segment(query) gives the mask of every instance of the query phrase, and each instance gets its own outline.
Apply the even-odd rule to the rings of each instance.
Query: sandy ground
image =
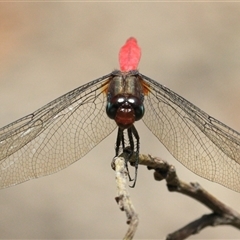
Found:
[[[3,126],[39,108],[50,101],[71,90],[118,68],[118,51],[128,37],[135,36],[142,48],[142,58],[139,68],[142,73],[167,86],[213,116],[239,131],[240,127],[239,93],[240,89],[240,5],[236,3],[73,3],[18,3],[0,3],[0,125]],[[9,188],[1,190],[0,199],[0,238],[70,238],[93,239],[121,239],[127,229],[124,213],[120,212],[114,199],[116,191],[114,173],[109,166],[114,153],[115,131],[81,160],[58,173]],[[203,206],[181,195],[167,192],[164,182],[160,183],[153,180],[152,173],[140,166],[136,188],[129,190],[140,219],[139,227],[136,233],[136,239],[163,239],[167,234],[210,211]],[[176,161],[141,122],[137,127],[141,136],[141,152],[163,157],[176,166],[180,177],[187,181],[197,181],[227,204],[239,211],[240,194],[214,183],[202,179],[192,173]],[[190,239],[228,239],[239,238],[240,232],[230,227],[208,228]]]

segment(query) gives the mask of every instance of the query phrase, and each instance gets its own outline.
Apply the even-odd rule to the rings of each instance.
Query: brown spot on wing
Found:
[[[143,91],[144,95],[148,95],[149,91],[150,93],[150,88],[149,84],[140,77],[139,76],[139,80],[141,84]]]

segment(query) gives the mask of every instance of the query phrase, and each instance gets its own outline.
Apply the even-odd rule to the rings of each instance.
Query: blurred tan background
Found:
[[[211,115],[240,132],[240,5],[236,3],[78,3],[18,3],[0,3],[0,126],[3,126],[41,107],[50,101],[75,88],[110,72],[118,67],[118,50],[130,36],[135,36],[142,48],[142,58],[139,68],[142,73],[169,87]],[[70,238],[93,239],[121,239],[127,229],[125,214],[120,211],[114,199],[116,192],[115,177],[110,165],[114,152],[116,131],[81,160],[62,171],[53,175],[24,183],[17,186],[0,191],[0,238]],[[160,183],[153,180],[152,173],[140,166],[136,188],[129,190],[140,219],[140,223],[134,239],[164,239],[166,235],[206,213],[210,212],[207,208],[188,198],[175,193],[170,193],[166,190],[165,182]],[[160,143],[143,124],[139,122],[137,126],[141,139],[141,152],[163,157],[176,166],[180,177],[186,181],[197,181],[227,204],[240,211],[240,195],[219,185],[202,179],[189,171],[170,156]],[[240,237],[240,232],[230,227],[208,228],[190,239],[235,239]]]

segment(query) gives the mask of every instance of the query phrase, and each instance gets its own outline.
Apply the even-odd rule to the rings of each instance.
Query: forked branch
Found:
[[[164,160],[147,155],[139,154],[139,164],[147,166],[149,170],[154,170],[154,176],[155,180],[160,181],[166,179],[168,190],[172,192],[178,192],[188,196],[200,202],[207,207],[212,210],[212,213],[201,216],[199,219],[195,220],[178,230],[168,235],[166,239],[176,240],[185,239],[194,234],[198,233],[207,226],[230,225],[240,230],[240,214],[217,199],[205,190],[197,183],[186,183],[179,179],[176,173],[175,167],[169,164]],[[113,162],[113,167],[116,172],[116,178],[118,189],[118,195],[116,198],[121,210],[125,210],[127,217],[127,222],[129,225],[128,231],[124,239],[132,239],[136,230],[138,222],[138,218],[127,190],[128,184],[127,177],[128,179],[128,173],[126,169],[126,162],[124,154],[121,157],[115,158]],[[129,161],[133,164],[135,160],[134,155]]]

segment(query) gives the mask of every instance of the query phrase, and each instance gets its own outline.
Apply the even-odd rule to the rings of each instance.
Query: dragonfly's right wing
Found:
[[[189,169],[200,176],[223,185],[233,190],[240,192],[240,133],[239,133],[210,116],[188,101],[166,87],[151,79],[145,76],[140,74],[140,77],[144,80],[147,94],[144,103],[146,109],[146,113],[142,119],[147,126],[169,151],[174,157]]]
[[[115,122],[107,117],[105,110],[106,104],[106,91],[111,73],[103,77],[86,84],[56,99],[33,113],[14,122],[0,129],[0,189],[23,182],[33,178],[51,174],[68,166],[82,157],[113,131],[116,127]]]

